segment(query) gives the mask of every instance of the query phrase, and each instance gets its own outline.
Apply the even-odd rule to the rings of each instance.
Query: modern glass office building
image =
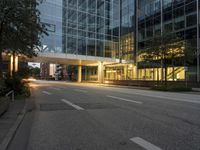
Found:
[[[120,22],[120,0],[57,0],[47,0],[42,3],[40,7],[42,18],[42,22],[48,25],[50,36],[44,38],[44,43],[49,47],[44,48],[44,52],[66,53],[69,54],[82,55],[103,57],[114,58],[119,58]]]
[[[163,34],[174,34],[190,46],[183,45],[184,51],[188,53],[194,53],[193,57],[187,58],[186,60],[186,56],[177,56],[175,61],[169,60],[166,62],[168,66],[167,71],[167,80],[185,80],[187,72],[187,79],[194,81],[199,80],[199,34],[199,1],[195,0],[138,0],[138,10],[137,21],[138,27],[136,30],[138,31],[137,42],[138,46],[137,51],[139,52],[144,49],[152,46],[152,41],[154,37],[159,36]],[[162,70],[159,65],[156,65],[155,61],[152,63],[146,62],[138,56],[138,75],[140,79],[155,80],[162,80],[161,74]]]
[[[191,51],[195,55],[189,61],[185,61],[184,56],[177,57],[176,62],[168,61],[167,74],[167,80],[186,80],[186,74],[191,81],[199,81],[199,1],[197,0],[45,0],[39,7],[41,11],[41,21],[47,25],[49,33],[48,37],[43,38],[43,53],[74,55],[76,59],[83,56],[94,61],[107,62],[104,66],[103,70],[105,79],[110,80],[127,80],[131,79],[140,80],[163,80],[162,74],[163,70],[158,63],[159,58],[151,63],[142,58],[140,52],[145,49],[151,47],[152,41],[156,36],[160,36],[166,32],[169,34],[174,34],[183,41],[189,42],[190,48],[183,45],[183,49],[195,49],[195,52]]]

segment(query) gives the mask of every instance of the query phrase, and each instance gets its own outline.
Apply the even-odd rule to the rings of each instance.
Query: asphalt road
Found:
[[[148,90],[130,89],[124,88],[106,87],[90,84],[85,84],[37,81],[31,84],[33,91],[33,96],[28,102],[28,111],[24,119],[8,149],[11,150],[200,150],[200,95],[178,93],[158,92]]]

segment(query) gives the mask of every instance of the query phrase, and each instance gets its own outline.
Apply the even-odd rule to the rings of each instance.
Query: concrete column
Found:
[[[78,67],[78,81],[79,83],[82,82],[82,66],[80,64]]]
[[[103,62],[99,62],[98,67],[98,82],[100,83],[104,83],[104,70],[103,67],[104,69]]]
[[[124,68],[124,80],[127,80],[128,68],[127,67],[129,66],[125,65]]]
[[[10,58],[10,76],[12,76],[13,70],[13,55],[11,55]]]
[[[18,67],[19,61],[18,60],[18,56],[15,56],[15,72],[18,72]]]

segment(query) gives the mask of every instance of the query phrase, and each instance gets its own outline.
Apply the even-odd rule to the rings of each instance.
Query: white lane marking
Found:
[[[84,90],[79,89],[74,89],[74,91],[85,93],[89,92]]]
[[[118,97],[107,95],[107,97],[119,100],[130,102],[139,104],[143,104],[144,103],[140,101],[136,101],[128,99]]]
[[[52,93],[46,91],[42,91],[42,93],[49,95],[52,95]]]
[[[61,99],[61,101],[73,107],[78,110],[83,110],[85,109],[81,107],[77,105],[76,105],[65,99]]]
[[[131,138],[130,140],[135,143],[139,145],[147,150],[162,150],[162,149],[154,145],[143,139],[139,137],[133,137],[135,138]]]
[[[57,90],[58,91],[62,89],[55,87],[54,87],[49,87],[50,89]]]

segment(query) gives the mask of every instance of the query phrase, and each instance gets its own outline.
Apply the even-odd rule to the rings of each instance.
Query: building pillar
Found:
[[[124,80],[127,80],[127,74],[128,68],[127,70],[127,65],[125,65],[124,68]]]
[[[98,82],[100,83],[104,83],[104,70],[103,67],[104,69],[103,62],[99,62],[98,67]]]
[[[80,64],[78,67],[78,81],[79,83],[82,82],[82,66]]]
[[[18,65],[19,67],[18,63],[19,65],[18,57],[19,56],[15,56],[15,72],[18,72]]]
[[[13,55],[11,55],[10,58],[10,76],[12,76],[13,70]]]
[[[11,55],[10,58],[10,74],[12,77],[13,73],[13,72],[17,72],[18,70],[18,56]]]

